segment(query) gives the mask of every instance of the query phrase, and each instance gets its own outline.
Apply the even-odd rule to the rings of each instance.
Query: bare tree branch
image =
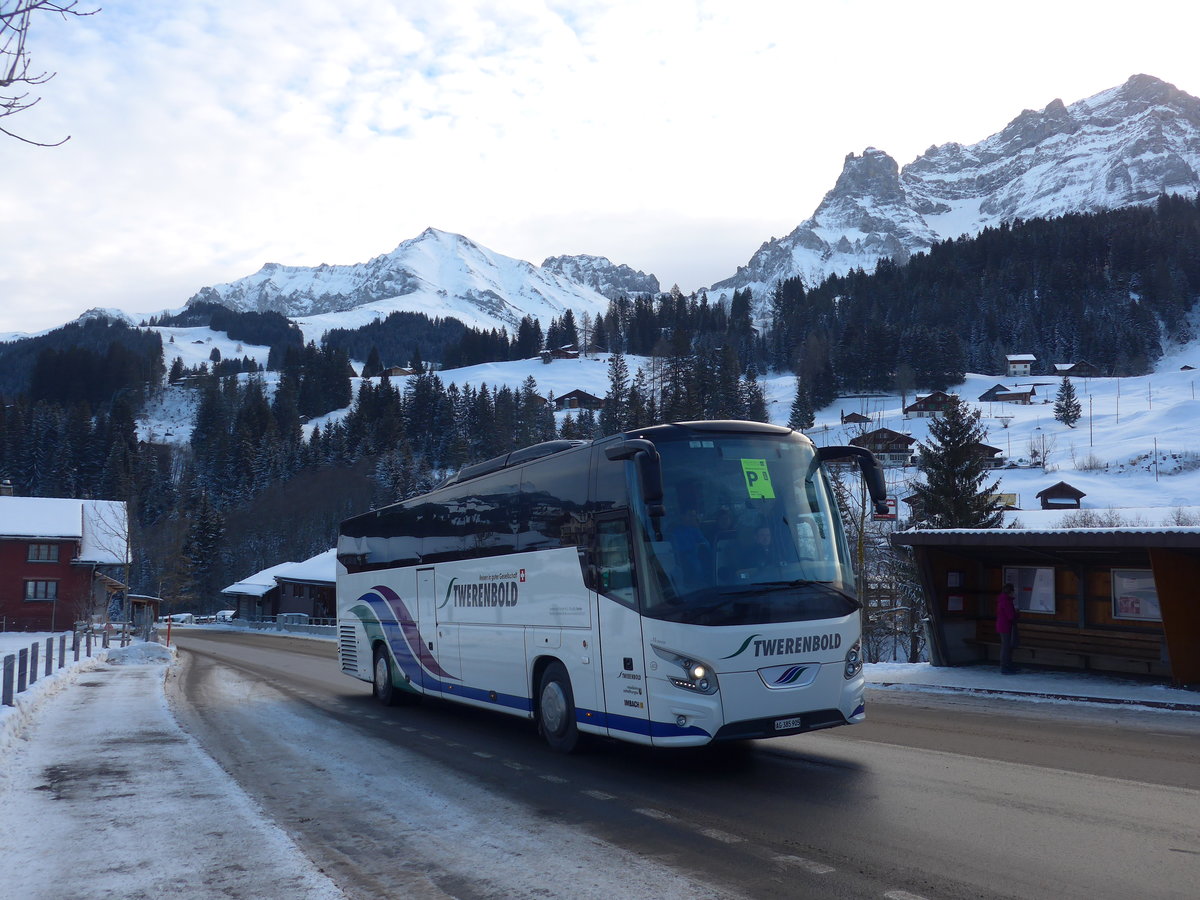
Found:
[[[70,16],[81,17],[94,15],[101,10],[78,10],[78,0],[0,0],[0,92],[0,119],[32,108],[40,98],[31,98],[27,91],[11,93],[7,90],[14,86],[40,86],[52,79],[55,73],[31,71],[31,62],[26,46],[29,26],[34,13],[52,13],[65,17]],[[0,133],[32,145],[46,147],[58,146],[69,140],[69,136],[51,144],[26,138],[0,126]]]

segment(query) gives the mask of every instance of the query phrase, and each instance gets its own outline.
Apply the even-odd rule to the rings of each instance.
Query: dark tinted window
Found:
[[[428,498],[429,514],[422,521],[422,561],[428,563],[457,559],[499,555],[517,552],[517,536],[520,529],[519,471],[506,470],[436,492]]]
[[[594,484],[592,494],[592,511],[601,512],[615,508],[622,508],[628,506],[629,502],[626,480],[626,468],[629,464],[624,461],[612,461],[607,458],[602,447],[592,448]]]
[[[569,452],[548,458],[523,468],[521,494],[526,529],[521,533],[520,550],[535,550],[581,545],[584,539],[582,526],[587,502],[589,451]]]

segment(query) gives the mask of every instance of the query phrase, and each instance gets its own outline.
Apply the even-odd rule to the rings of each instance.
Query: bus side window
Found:
[[[636,592],[627,521],[624,517],[598,520],[596,524],[596,583],[593,587],[599,592],[629,607],[636,607]]]

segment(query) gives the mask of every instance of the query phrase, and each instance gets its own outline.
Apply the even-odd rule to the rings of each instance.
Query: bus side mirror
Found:
[[[872,500],[876,514],[886,515],[891,512],[887,502],[886,486],[882,467],[872,452],[865,448],[852,445],[817,448],[818,459],[823,463],[829,461],[853,459],[858,463]]]
[[[652,442],[644,439],[628,439],[622,442],[606,447],[605,452],[608,459],[615,461],[633,459],[638,467],[642,491],[642,498],[651,517],[662,517],[665,513],[662,503],[664,495],[661,466],[661,458]]]

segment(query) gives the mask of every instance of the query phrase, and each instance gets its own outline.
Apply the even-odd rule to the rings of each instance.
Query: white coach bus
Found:
[[[553,440],[465,468],[443,486],[427,494],[345,520],[339,534],[337,580],[340,668],[370,683],[385,705],[426,694],[533,719],[551,748],[568,753],[583,732],[666,748],[785,735],[860,722],[864,717],[859,605],[843,530],[823,461],[856,459],[880,513],[885,510],[883,473],[872,454],[858,447],[816,448],[808,438],[790,429],[752,422],[706,421],[659,425],[590,442]]]

